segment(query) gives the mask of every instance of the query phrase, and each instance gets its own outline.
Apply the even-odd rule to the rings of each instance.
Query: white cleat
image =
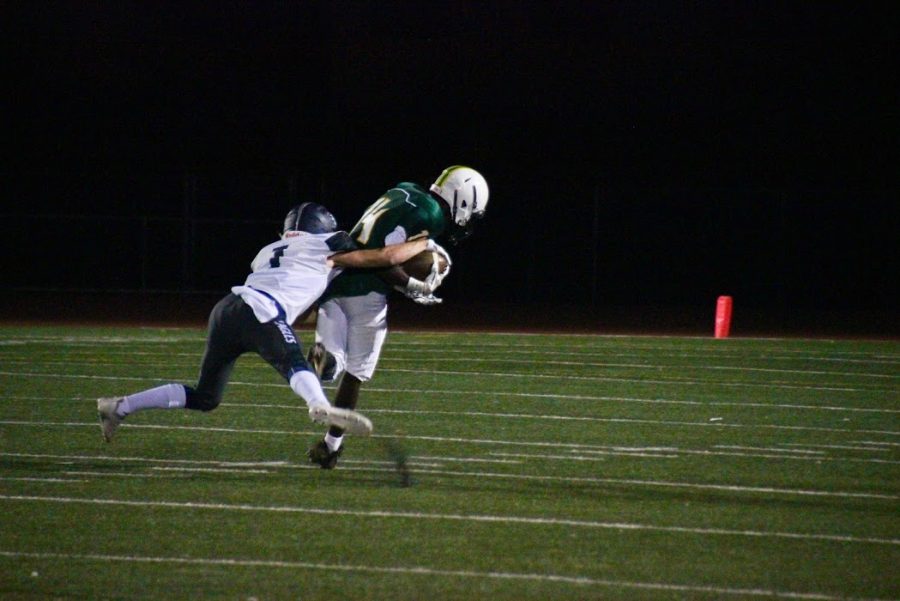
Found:
[[[373,430],[373,426],[371,421],[360,413],[351,410],[325,405],[315,405],[309,408],[310,419],[314,422],[325,425],[338,427],[350,434],[360,436],[366,436],[371,434]]]
[[[113,397],[111,398],[102,398],[98,399],[97,404],[98,413],[103,437],[106,442],[111,442],[115,432],[118,427],[125,418],[121,416],[115,411],[124,400],[124,397]]]

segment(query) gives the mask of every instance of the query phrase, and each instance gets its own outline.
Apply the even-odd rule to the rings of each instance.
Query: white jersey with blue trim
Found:
[[[326,265],[326,258],[342,250],[350,250],[355,247],[346,232],[334,232],[322,234],[313,234],[305,232],[288,232],[285,237],[262,248],[251,263],[252,272],[246,279],[244,285],[232,287],[232,292],[240,296],[252,308],[257,319],[264,323],[280,317],[290,324],[322,295],[330,281],[340,273],[341,268],[331,268]]]

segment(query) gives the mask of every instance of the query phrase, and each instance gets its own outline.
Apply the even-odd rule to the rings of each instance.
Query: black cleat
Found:
[[[325,441],[321,440],[308,449],[307,455],[311,463],[319,465],[323,469],[333,469],[336,465],[338,458],[342,454],[344,447],[339,447],[337,451],[330,451]]]
[[[336,364],[334,356],[326,350],[321,343],[315,343],[307,355],[307,361],[310,363],[321,382],[333,382],[335,378]]]

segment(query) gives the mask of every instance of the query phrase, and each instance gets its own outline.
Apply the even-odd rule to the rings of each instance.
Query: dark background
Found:
[[[711,332],[715,298],[726,293],[735,297],[734,333],[897,335],[898,127],[897,3],[852,2],[338,2],[216,3],[28,2],[3,4],[4,105],[2,317],[203,321],[213,299],[242,280],[257,249],[272,240],[291,204],[310,199],[329,205],[345,229],[386,189],[403,180],[429,184],[447,165],[463,163],[481,170],[492,188],[488,215],[473,238],[454,250],[455,269],[441,291],[446,303],[430,310],[399,301],[391,305],[396,321],[434,325],[573,328],[602,332]]]

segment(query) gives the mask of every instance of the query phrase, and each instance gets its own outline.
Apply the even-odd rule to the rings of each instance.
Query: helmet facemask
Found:
[[[475,223],[484,218],[484,211],[472,214],[470,218],[466,220],[465,224],[461,225],[455,221],[451,223],[447,233],[447,239],[448,243],[454,246],[471,235],[474,231]]]

